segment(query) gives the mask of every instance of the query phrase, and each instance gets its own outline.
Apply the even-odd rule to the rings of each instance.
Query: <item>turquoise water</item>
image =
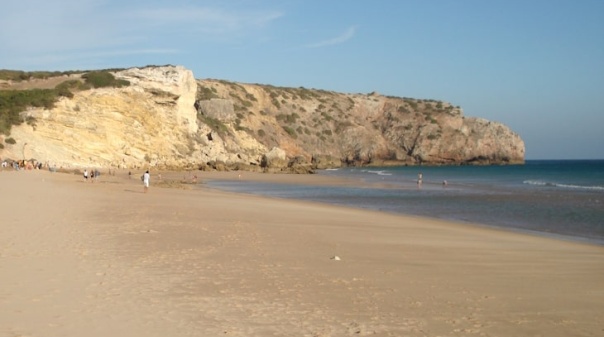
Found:
[[[533,232],[543,235],[552,235],[604,244],[604,160],[529,161],[524,165],[502,166],[385,167],[381,168],[349,168],[321,171],[319,175],[349,178],[367,184],[372,187],[310,186],[234,181],[207,181],[210,187],[237,192],[257,194],[274,197],[307,200],[354,207],[366,208],[388,212],[411,214],[499,227],[512,230]],[[423,184],[417,185],[418,175],[421,171]]]

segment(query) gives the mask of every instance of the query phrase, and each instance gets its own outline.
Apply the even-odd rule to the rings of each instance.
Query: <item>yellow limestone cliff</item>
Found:
[[[23,124],[12,129],[11,136],[18,142],[7,149],[6,156],[18,159],[28,159],[33,158],[61,167],[136,167],[156,164],[161,161],[176,166],[185,164],[187,156],[196,149],[193,140],[198,130],[196,111],[194,107],[197,84],[192,72],[182,67],[152,67],[140,69],[134,68],[116,72],[115,77],[130,81],[131,85],[123,88],[105,88],[76,92],[73,98],[61,98],[52,109],[31,109],[25,112],[25,117],[33,117],[35,121],[34,125]]]
[[[181,66],[152,66],[112,71],[115,78],[128,81],[130,86],[77,90],[71,98],[62,97],[51,109],[31,108],[21,113],[23,120],[33,121],[13,127],[10,133],[11,142],[6,142],[7,135],[0,135],[4,147],[0,152],[2,158],[35,160],[60,168],[136,168],[151,167],[173,169],[191,168],[210,169],[236,169],[275,172],[283,171],[305,173],[318,169],[347,165],[488,164],[515,164],[524,162],[525,146],[521,137],[503,124],[472,117],[465,117],[461,108],[442,101],[384,96],[376,93],[364,94],[348,94],[316,89],[275,87],[270,85],[248,84],[208,79],[196,80],[192,72]],[[52,78],[45,81],[50,88],[67,79],[80,78],[81,74],[72,74],[63,79]],[[33,83],[20,83],[21,88]]]

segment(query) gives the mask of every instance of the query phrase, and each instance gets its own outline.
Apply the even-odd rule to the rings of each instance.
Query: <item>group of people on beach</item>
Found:
[[[38,162],[37,160],[14,160],[8,159],[2,160],[0,159],[1,163],[0,164],[0,169],[6,169],[11,168],[17,171],[22,170],[40,170],[48,168],[51,171],[56,171],[56,168],[47,163]]]
[[[93,181],[97,180],[101,173],[98,170],[98,169],[88,171],[88,169],[85,169],[83,175],[85,181],[88,181],[90,177],[90,182],[95,182]]]
[[[83,173],[84,180],[94,182],[101,174],[97,169],[88,171],[88,169],[85,169]],[[144,193],[147,193],[149,188],[150,182],[150,175],[149,170],[147,170],[141,176],[141,180],[143,183],[144,189]],[[133,178],[132,177],[132,172],[130,171],[129,170],[128,175],[129,179]],[[110,170],[109,171],[110,176],[116,174]],[[161,180],[161,175],[160,178]]]
[[[147,193],[150,183],[150,175],[149,170],[146,170],[141,176],[141,180],[143,183],[144,189],[144,193]],[[132,171],[129,171],[128,174],[129,179],[133,178],[132,177]],[[161,174],[158,175],[159,179],[160,181],[161,179]]]

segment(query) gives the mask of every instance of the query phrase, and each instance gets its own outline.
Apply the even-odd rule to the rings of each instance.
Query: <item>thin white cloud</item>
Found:
[[[104,36],[111,32],[114,25],[107,24],[102,8],[102,3],[98,1],[84,0],[80,1],[68,0],[56,2],[37,0],[28,0],[24,1],[14,1],[4,7],[0,15],[0,45],[11,51],[24,54],[47,51],[76,49],[102,43]]]
[[[183,7],[179,8],[169,7],[163,8],[144,9],[132,13],[132,17],[139,19],[143,25],[158,26],[166,25],[179,27],[198,32],[201,31],[218,34],[231,33],[242,33],[254,28],[260,28],[283,16],[282,12],[272,11],[253,11],[239,12],[227,11],[219,8],[199,7]]]
[[[356,27],[352,26],[347,29],[344,33],[334,38],[329,39],[321,41],[317,43],[306,45],[307,48],[318,48],[335,45],[343,43],[353,38],[356,32]]]
[[[53,67],[63,59],[65,63],[80,60],[85,62],[85,58],[108,58],[139,54],[161,54],[181,52],[173,48],[178,48],[189,39],[193,39],[198,43],[204,40],[215,40],[228,41],[235,40],[263,28],[282,16],[281,12],[271,10],[241,9],[230,9],[217,2],[211,7],[199,5],[173,3],[167,7],[151,3],[142,6],[121,0],[64,0],[55,2],[46,0],[8,0],[0,13],[0,53],[3,57],[4,66],[27,68],[32,65]]]
[[[95,60],[104,60],[122,56],[135,56],[154,55],[177,54],[183,52],[175,49],[138,49],[136,50],[107,50],[84,52],[78,52],[68,53],[70,52],[47,54],[38,54],[20,59],[21,64],[26,65],[35,70],[49,70],[43,66],[50,65],[60,65],[63,64],[68,66],[59,68],[68,70],[81,69],[94,69]],[[76,68],[71,67],[76,65]],[[18,69],[22,69],[20,66]]]

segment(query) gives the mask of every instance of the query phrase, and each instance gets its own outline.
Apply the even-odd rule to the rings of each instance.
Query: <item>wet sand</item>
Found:
[[[163,173],[161,184],[153,173],[149,193],[144,194],[138,171],[130,178],[121,170],[116,176],[102,175],[97,183],[87,183],[78,175],[33,171],[25,172],[1,171],[0,176],[0,336],[350,336],[601,336],[604,332],[604,247],[411,216],[404,216],[311,203],[235,194],[208,189],[201,183],[208,179],[264,179],[302,183],[347,184],[314,175],[267,175],[250,173]],[[178,184],[181,179],[190,183],[192,174],[198,175],[198,185]]]

